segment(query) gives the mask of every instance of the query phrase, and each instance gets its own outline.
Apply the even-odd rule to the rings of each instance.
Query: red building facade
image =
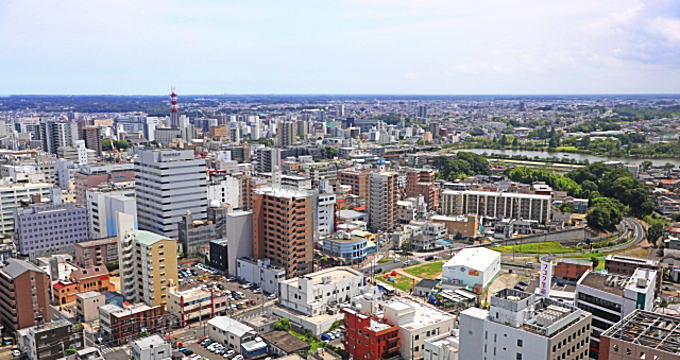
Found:
[[[389,358],[399,354],[401,338],[400,340],[399,327],[390,325],[375,317],[367,314],[359,313],[350,309],[341,310],[345,313],[344,324],[346,328],[346,335],[343,341],[346,349],[353,359],[376,360]]]

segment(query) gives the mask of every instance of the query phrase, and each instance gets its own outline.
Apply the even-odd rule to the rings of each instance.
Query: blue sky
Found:
[[[0,94],[165,94],[173,84],[180,94],[304,93],[469,94],[642,93],[680,93],[680,1],[594,0],[496,0],[492,1],[420,0],[314,0],[310,1],[106,0],[0,0]]]

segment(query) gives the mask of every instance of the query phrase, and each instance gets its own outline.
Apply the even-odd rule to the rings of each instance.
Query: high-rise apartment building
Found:
[[[177,261],[177,250],[176,241],[152,232],[134,229],[133,217],[122,213],[118,213],[118,245],[120,280],[120,291],[129,302],[143,302],[150,306],[166,304],[169,289],[178,284]]]
[[[460,345],[459,358],[467,360],[543,360],[588,359],[588,338],[591,332],[591,314],[570,305],[535,295],[510,289],[504,289],[492,296],[489,311],[478,308],[468,308],[460,313]]]
[[[168,237],[177,238],[178,232],[177,225],[186,211],[190,211],[194,220],[205,220],[207,215],[207,191],[206,164],[204,159],[194,157],[193,151],[189,150],[182,151],[176,150],[153,150],[141,152],[135,162],[135,169],[137,212],[139,229],[146,230]]]
[[[282,147],[293,145],[295,141],[296,133],[296,126],[295,122],[289,121],[280,121],[277,127],[276,142],[277,146]]]
[[[546,225],[551,219],[551,195],[545,195],[468,190],[460,191],[448,190],[441,193],[441,214],[453,216],[462,215],[475,215],[499,218],[533,220]]]
[[[24,207],[15,209],[15,241],[22,256],[28,256],[32,258],[48,255],[59,252],[73,251],[73,244],[88,240],[87,217],[87,210],[72,203],[66,203],[61,205],[47,204],[34,204]]]
[[[80,129],[80,138],[85,141],[85,145],[87,149],[94,150],[98,158],[102,153],[102,149],[101,132],[99,127],[84,127]]]
[[[428,169],[422,170],[414,170],[406,172],[406,190],[405,192],[407,197],[414,197],[423,196],[425,202],[429,211],[437,211],[439,208],[439,190],[436,186],[435,179],[435,174],[434,170]]]
[[[50,300],[50,275],[29,262],[12,258],[6,260],[0,268],[0,320],[3,326],[14,331],[36,325],[42,322],[49,322],[52,314],[49,304]]]
[[[58,149],[61,147],[70,147],[74,146],[74,141],[78,139],[78,128],[77,123],[73,122],[51,121],[40,124],[40,131],[43,149],[46,152],[56,154]]]
[[[256,258],[269,258],[273,264],[285,269],[289,277],[303,275],[312,271],[313,244],[314,230],[314,194],[310,191],[271,187],[255,189],[252,196],[253,226],[253,253]]]
[[[343,185],[351,186],[353,195],[357,196],[361,199],[366,200],[368,197],[368,177],[371,171],[367,170],[343,170],[337,172],[337,179],[340,184]]]
[[[315,217],[315,223],[314,227],[315,231],[315,239],[317,239],[331,235],[335,232],[335,212],[336,196],[328,180],[322,180],[319,185],[319,192],[316,196]]]
[[[393,172],[374,172],[369,175],[368,180],[368,205],[369,227],[372,231],[387,231],[392,230],[396,223],[397,182],[397,174]]]

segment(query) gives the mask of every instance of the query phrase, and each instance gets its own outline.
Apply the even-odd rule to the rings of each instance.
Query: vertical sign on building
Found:
[[[551,285],[552,267],[551,260],[547,259],[548,260],[541,259],[541,263],[539,283],[539,291],[541,295],[545,297],[549,297]]]

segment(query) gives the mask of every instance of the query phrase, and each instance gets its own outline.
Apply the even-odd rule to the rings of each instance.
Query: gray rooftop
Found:
[[[3,272],[12,278],[15,278],[27,271],[43,272],[40,268],[29,262],[22,260],[10,258],[5,261],[5,265],[1,269],[2,273]]]

